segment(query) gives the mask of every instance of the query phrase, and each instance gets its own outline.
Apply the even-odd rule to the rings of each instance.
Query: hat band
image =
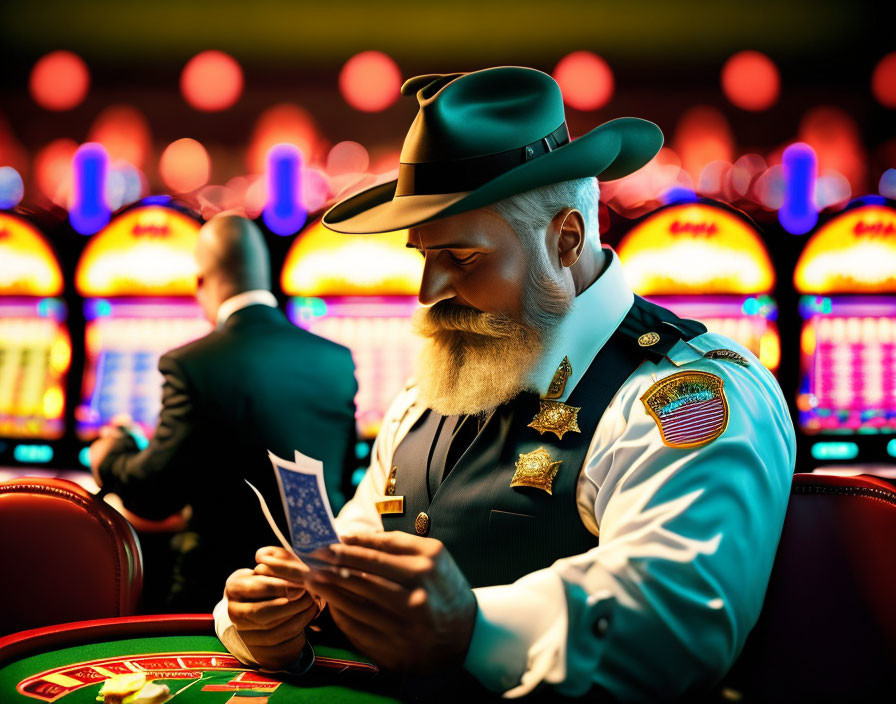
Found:
[[[566,121],[558,128],[542,139],[525,146],[496,154],[451,161],[400,164],[395,196],[417,195],[426,195],[472,191],[515,167],[548,153],[568,143],[570,139]]]

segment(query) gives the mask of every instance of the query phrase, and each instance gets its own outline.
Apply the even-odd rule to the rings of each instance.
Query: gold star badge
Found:
[[[553,461],[549,453],[542,447],[532,452],[520,455],[516,463],[516,470],[509,487],[528,487],[543,490],[552,496],[552,482],[556,475],[562,461]]]
[[[581,432],[577,422],[577,416],[582,407],[574,407],[560,402],[541,399],[540,404],[540,409],[528,426],[533,428],[541,434],[552,432],[561,440],[566,432]]]

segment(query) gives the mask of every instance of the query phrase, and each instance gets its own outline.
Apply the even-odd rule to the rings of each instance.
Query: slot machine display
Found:
[[[66,385],[71,359],[71,340],[66,322],[67,308],[61,297],[65,283],[56,255],[43,234],[27,220],[8,212],[0,212],[0,466],[48,465],[57,460],[62,439],[65,435]]]
[[[634,292],[684,317],[702,321],[709,330],[729,337],[753,352],[768,369],[775,373],[780,363],[780,340],[777,328],[777,305],[771,295],[775,282],[775,272],[767,251],[757,230],[746,217],[731,209],[715,204],[697,202],[669,205],[649,215],[631,229],[621,241],[618,252],[626,277]]]
[[[860,465],[863,471],[896,477],[896,209],[888,205],[858,203],[815,229],[798,260],[793,279],[800,298],[799,311],[802,322],[800,337],[800,377],[797,402],[801,462],[834,467],[846,464]]]
[[[194,297],[196,282],[196,266],[193,256],[200,224],[191,217],[165,204],[167,199],[148,199],[125,211],[91,239],[78,262],[75,278],[76,289],[84,299],[85,333],[85,361],[80,401],[75,411],[77,437],[85,444],[96,437],[100,427],[120,414],[128,414],[149,438],[153,434],[160,407],[162,379],[157,367],[159,357],[167,351],[207,334],[211,328]]]
[[[344,345],[352,351],[359,388],[356,400],[359,437],[369,441],[376,435],[389,405],[411,375],[420,344],[411,331],[409,318],[418,306],[417,297],[424,261],[416,251],[406,247],[407,231],[368,235],[345,235],[332,232],[317,222],[298,235],[286,258],[281,277],[282,290],[290,297],[287,307],[288,317],[293,323],[314,333]]]

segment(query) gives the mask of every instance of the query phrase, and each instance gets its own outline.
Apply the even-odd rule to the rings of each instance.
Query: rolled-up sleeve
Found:
[[[639,399],[655,380],[679,371],[669,363],[644,366],[625,383],[600,422],[580,477],[578,504],[592,509],[582,522],[599,530],[600,545],[587,553],[565,558],[512,584],[474,590],[480,608],[465,667],[486,686],[509,697],[524,695],[543,683],[553,685],[558,693],[574,696],[598,687],[625,701],[666,699],[714,683],[732,666],[759,614],[784,520],[795,456],[795,439],[788,411],[776,382],[764,368],[701,360],[686,366],[722,377],[729,410],[727,427],[720,437],[698,448],[667,447],[656,424]]]

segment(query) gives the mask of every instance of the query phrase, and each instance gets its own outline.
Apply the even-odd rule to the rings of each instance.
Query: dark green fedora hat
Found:
[[[537,70],[520,67],[497,67],[469,73],[418,76],[404,83],[402,95],[416,95],[420,108],[404,142],[397,179],[362,191],[339,202],[325,213],[322,223],[334,231],[355,234],[384,232],[403,229],[478,208],[535,188],[568,180],[595,176],[602,180],[618,179],[644,166],[659,150],[664,140],[660,129],[649,121],[629,117],[612,120],[571,141],[568,133],[560,88],[551,76]]]

